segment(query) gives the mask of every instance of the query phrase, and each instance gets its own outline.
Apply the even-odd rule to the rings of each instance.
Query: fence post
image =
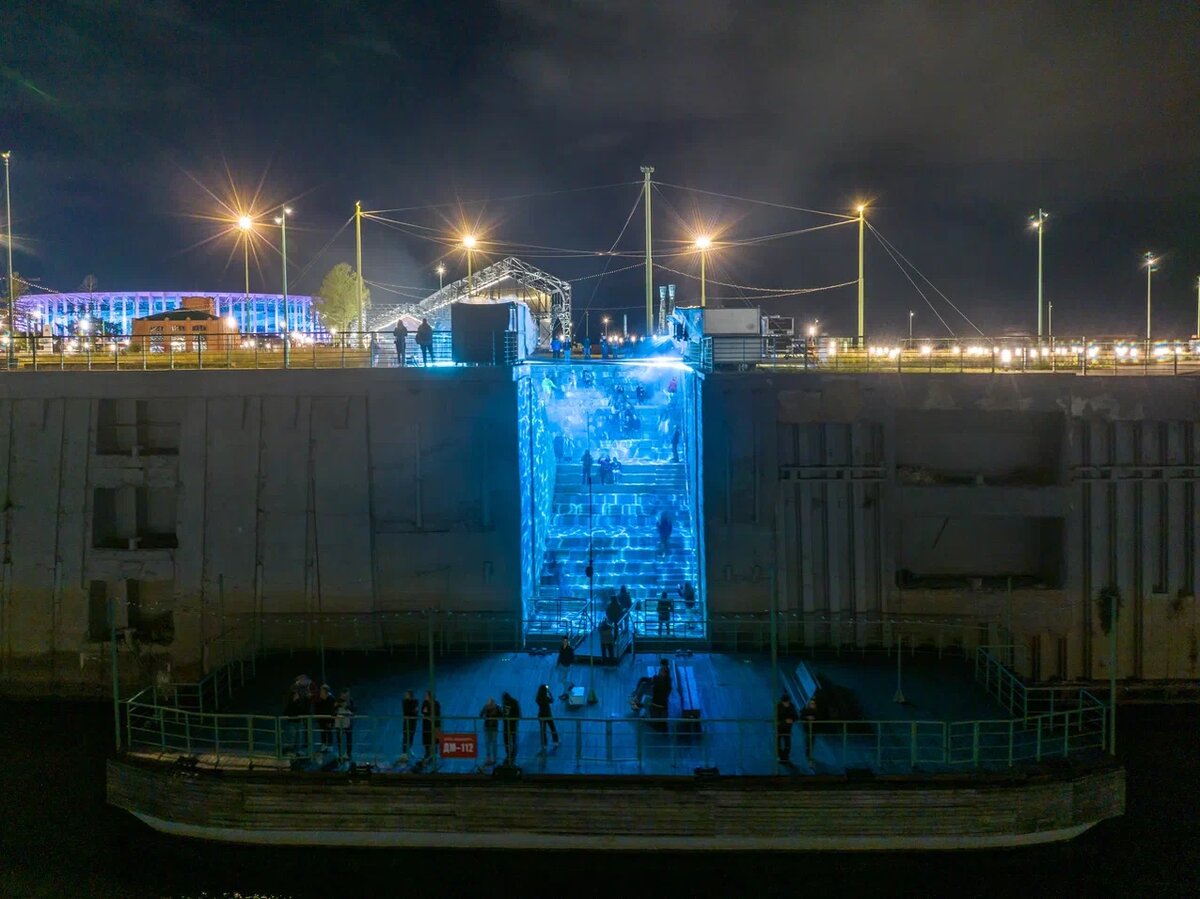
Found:
[[[1008,744],[1008,767],[1013,767],[1014,737],[1014,720],[1010,719],[1008,723],[1009,727]]]
[[[605,721],[605,738],[606,758],[608,762],[613,762],[613,722],[611,717]],[[580,756],[581,749],[577,748],[577,761]],[[577,733],[577,741],[580,739]]]
[[[1043,719],[1040,715],[1037,720],[1036,739],[1035,760],[1040,763],[1042,751],[1042,723]]]
[[[215,754],[218,765],[220,761],[220,744],[219,731],[220,715],[213,715],[214,746]]]
[[[188,755],[192,754],[191,732],[190,725],[190,713],[185,713],[184,717],[185,731],[185,744]]]
[[[977,721],[973,722],[972,751],[972,767],[978,768],[980,764],[980,735],[979,731],[980,723]]]

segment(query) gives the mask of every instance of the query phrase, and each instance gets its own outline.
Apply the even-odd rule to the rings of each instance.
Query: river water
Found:
[[[1067,845],[991,852],[841,855],[811,854],[534,853],[403,850],[336,850],[239,847],[169,839],[104,803],[104,761],[112,740],[111,706],[74,703],[0,703],[0,896],[192,897],[241,894],[296,897],[389,896],[417,891],[424,896],[553,896],[564,899],[587,896],[715,896],[728,897],[893,895],[1073,895],[1194,896],[1200,894],[1200,706],[1141,706],[1121,710],[1119,739],[1128,768],[1128,813]]]

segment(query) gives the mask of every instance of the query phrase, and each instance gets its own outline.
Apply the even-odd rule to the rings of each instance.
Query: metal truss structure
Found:
[[[420,302],[394,305],[373,314],[368,320],[368,330],[381,331],[393,328],[401,315],[430,319],[436,326],[449,327],[450,306],[458,302],[501,302],[518,301],[527,305],[538,327],[538,345],[547,344],[558,328],[564,337],[571,336],[571,286],[568,282],[551,275],[514,257],[507,257],[474,273],[469,282],[464,278],[446,285]]]

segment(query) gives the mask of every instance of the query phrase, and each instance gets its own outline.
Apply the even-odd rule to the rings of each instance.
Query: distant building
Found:
[[[241,336],[235,319],[216,315],[216,303],[212,297],[195,296],[181,298],[181,308],[132,319],[132,337],[135,346],[143,345],[149,350],[185,352],[201,349],[208,350],[234,348]]]
[[[45,334],[75,336],[79,323],[84,318],[105,324],[115,334],[128,335],[132,333],[132,322],[136,319],[181,309],[183,297],[203,296],[211,299],[215,305],[214,313],[222,317],[233,317],[241,333],[279,334],[288,331],[319,335],[324,334],[324,328],[315,315],[310,295],[289,295],[286,300],[279,294],[213,292],[195,290],[191,291],[132,291],[56,294],[28,294],[17,299],[17,321],[19,331],[39,330]]]

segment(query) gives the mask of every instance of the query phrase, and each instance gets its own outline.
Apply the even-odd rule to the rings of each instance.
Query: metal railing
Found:
[[[334,718],[317,716],[292,717],[190,711],[165,704],[155,687],[123,702],[123,722],[127,751],[173,761],[183,755],[207,766],[326,770],[331,759],[342,758],[386,770],[415,770],[466,773],[477,772],[489,756],[499,762],[504,756],[504,726],[497,731],[493,750],[482,717],[442,715],[440,732],[473,735],[479,750],[474,759],[439,758],[435,733],[426,744],[422,720],[391,716],[356,715],[348,729],[338,728]],[[845,720],[823,721],[796,729],[793,746],[794,759],[802,765],[808,749],[818,770],[828,774],[863,768],[883,773],[1001,770],[1046,759],[1103,751],[1105,708],[1095,700],[1026,720],[920,721]],[[547,738],[547,751],[543,755],[539,719],[526,717],[517,723],[515,758],[548,773],[691,775],[698,768],[717,768],[726,774],[778,774],[776,724],[770,719],[681,719],[597,718],[572,716],[556,719],[557,741]]]
[[[355,332],[332,334],[324,332],[292,332],[284,333],[124,335],[117,334],[68,336],[16,337],[13,367],[18,370],[107,371],[146,371],[202,369],[330,369],[395,367],[398,359],[391,332]],[[451,334],[447,330],[434,332],[427,361],[411,333],[407,339],[406,366],[453,364]],[[495,354],[494,364],[512,364],[516,346],[507,337]]]
[[[811,339],[768,336],[754,337],[713,335],[702,338],[699,351],[691,362],[706,372],[720,367],[742,369],[759,366],[831,372],[928,373],[1055,373],[1086,375],[1163,375],[1200,373],[1200,341],[1194,338],[1161,340],[1065,337],[1039,339],[1030,337],[870,340],[862,347],[852,338],[822,337]]]

